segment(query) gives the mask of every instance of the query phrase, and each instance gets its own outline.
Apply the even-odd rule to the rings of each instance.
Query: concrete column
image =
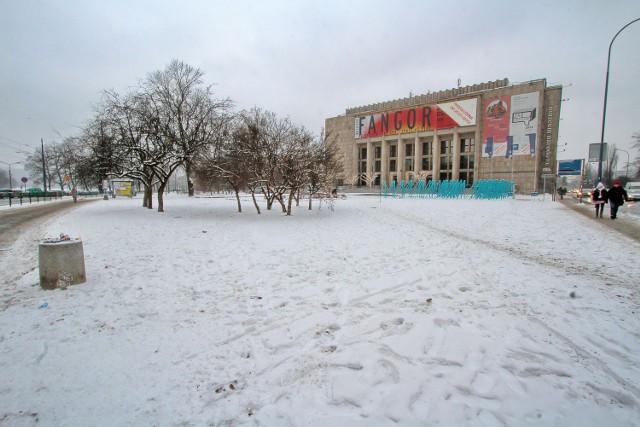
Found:
[[[353,144],[352,153],[352,167],[353,175],[359,174],[359,170],[360,154],[359,152],[361,145],[356,142],[356,143]],[[356,181],[354,185],[358,185],[358,181]],[[351,176],[350,176],[346,178],[351,178]]]
[[[455,127],[452,142],[453,146],[452,155],[452,180],[459,180],[459,169],[461,151],[460,148],[460,138],[457,127],[456,129]]]
[[[482,160],[483,146],[484,141],[481,140],[480,126],[476,125],[475,133],[474,168],[474,181],[478,180],[480,175],[480,165]],[[488,179],[485,176],[484,179]]]
[[[381,145],[381,179],[380,177],[381,186],[386,180],[388,185],[390,184],[389,169],[389,143],[383,138]]]
[[[397,143],[398,150],[397,154],[398,170],[398,185],[401,180],[406,180],[405,161],[406,156],[405,155],[405,145],[402,138],[398,138]]]
[[[440,146],[440,138],[436,130],[434,130],[433,141],[433,180],[440,180],[440,151],[441,153]]]
[[[418,174],[422,169],[422,154],[423,152],[422,147],[422,143],[421,143],[417,133],[416,134],[414,140],[414,169],[416,174]]]
[[[367,142],[367,157],[366,162],[367,160],[366,166],[367,180],[371,177],[374,171],[374,147],[373,142],[369,139]],[[367,186],[371,187],[371,185],[367,181]]]

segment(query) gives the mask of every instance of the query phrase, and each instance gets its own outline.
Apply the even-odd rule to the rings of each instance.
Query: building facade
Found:
[[[517,192],[524,193],[554,189],[555,184],[557,143],[562,91],[562,86],[548,86],[545,79],[515,84],[504,79],[495,81],[348,109],[344,115],[326,119],[325,133],[337,146],[343,165],[341,184],[372,187],[387,183],[414,180],[464,180],[469,187],[477,180],[488,179],[508,180],[515,183]]]

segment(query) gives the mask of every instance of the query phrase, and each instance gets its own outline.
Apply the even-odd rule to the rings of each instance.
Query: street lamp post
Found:
[[[640,18],[638,18],[628,23],[617,32],[611,41],[609,46],[608,53],[607,69],[606,74],[605,89],[603,110],[602,123],[602,127],[599,158],[598,165],[598,182],[601,182],[602,174],[602,160],[604,149],[605,120],[606,116],[607,98],[608,93],[609,73],[611,51],[613,43],[619,34],[626,28],[632,24],[636,22],[640,21]]]
[[[8,165],[9,177],[9,187],[12,191],[13,189],[13,187],[11,173],[11,166],[16,164],[20,164],[21,162],[8,163],[1,161],[0,162],[1,163]]]
[[[42,156],[43,182],[43,189],[45,196],[47,191],[46,184],[46,178],[45,159],[45,154],[44,149],[43,138],[41,138],[41,152]]]

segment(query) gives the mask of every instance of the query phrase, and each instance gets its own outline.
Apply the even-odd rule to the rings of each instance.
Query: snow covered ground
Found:
[[[276,210],[257,215],[247,199],[240,214],[232,198],[166,197],[164,214],[140,208],[141,200],[120,198],[86,204],[23,232],[11,250],[0,253],[0,423],[4,426],[199,426],[203,425],[320,426],[442,425],[447,426],[635,426],[640,418],[640,314],[639,310],[640,244],[568,209],[560,203],[514,199],[495,201],[414,199],[389,199],[354,195],[336,202],[335,211],[299,208],[288,218]],[[44,238],[64,233],[83,239],[88,282],[62,290],[44,291],[38,285],[37,246]],[[629,212],[637,207],[625,205],[618,221],[635,221]]]

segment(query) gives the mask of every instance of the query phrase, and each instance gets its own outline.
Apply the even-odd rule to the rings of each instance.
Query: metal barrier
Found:
[[[514,197],[514,182],[503,180],[479,180],[474,183],[471,188],[467,189],[465,180],[453,181],[448,180],[430,181],[425,185],[425,181],[420,181],[416,182],[412,179],[407,182],[402,180],[399,185],[394,180],[389,184],[385,180],[382,185],[382,191],[384,197],[401,198],[409,197],[430,198],[444,198],[451,199],[460,198],[483,199],[501,199]]]

